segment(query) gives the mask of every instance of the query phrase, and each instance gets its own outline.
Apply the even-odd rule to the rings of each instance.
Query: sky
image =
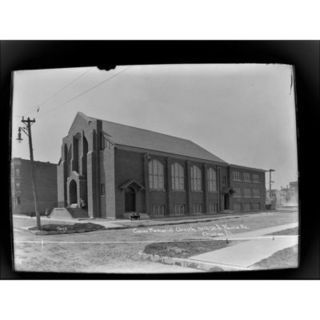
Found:
[[[229,163],[264,169],[274,169],[273,178],[273,188],[279,188],[297,179],[297,150],[296,141],[294,87],[291,80],[292,70],[290,65],[270,64],[212,64],[194,65],[176,65],[120,66],[111,71],[100,70],[94,67],[83,68],[16,71],[14,75],[13,107],[12,114],[12,156],[30,159],[27,138],[23,133],[24,140],[20,143],[16,141],[18,127],[22,125],[21,120],[22,116],[35,118],[36,122],[32,126],[33,147],[35,160],[57,163],[60,158],[62,139],[66,135],[77,112],[81,111],[89,116],[138,127],[192,140]]]

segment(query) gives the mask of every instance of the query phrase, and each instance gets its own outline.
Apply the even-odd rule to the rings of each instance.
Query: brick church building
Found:
[[[116,219],[127,218],[130,213],[137,212],[153,217],[197,215],[214,214],[225,210],[246,211],[255,211],[264,209],[265,203],[265,170],[231,165],[191,141],[151,131],[89,117],[79,112],[76,116],[67,135],[63,140],[57,178],[58,188],[58,207],[83,207],[89,217],[94,217]]]

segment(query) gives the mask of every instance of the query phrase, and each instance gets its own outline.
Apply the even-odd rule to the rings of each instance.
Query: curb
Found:
[[[214,221],[218,220],[227,219],[239,218],[243,216],[250,216],[248,215],[235,215],[231,216],[222,216],[214,218],[209,218],[201,220],[180,221],[179,220],[175,221],[170,221],[162,223],[149,224],[143,225],[136,225],[113,227],[109,227],[111,228],[106,227],[106,230],[128,229],[136,228],[153,227],[158,226],[175,225],[186,224],[197,223]]]
[[[202,271],[211,272],[215,272],[236,271],[245,271],[249,268],[242,268],[237,266],[217,264],[208,262],[204,262],[185,258],[180,258],[148,254],[140,251],[139,254],[143,260],[148,260],[153,262],[157,262],[169,265],[174,265],[183,267],[188,268],[197,269]]]

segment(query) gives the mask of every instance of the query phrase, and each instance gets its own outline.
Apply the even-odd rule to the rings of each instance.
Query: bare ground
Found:
[[[142,260],[139,253],[150,243],[167,242],[205,241],[214,239],[216,226],[225,224],[230,227],[235,227],[231,232],[235,233],[289,223],[297,221],[297,213],[268,213],[266,214],[245,216],[238,218],[207,222],[191,223],[179,225],[148,227],[120,230],[104,230],[85,233],[50,235],[35,235],[26,229],[34,225],[34,219],[14,218],[14,252],[16,269],[20,271],[83,272],[122,273],[120,272],[131,273],[193,272],[197,270],[173,266]],[[235,228],[241,224],[249,229],[243,230]],[[212,237],[203,234],[208,231],[212,233]],[[194,245],[196,251],[198,246]],[[212,248],[207,248],[209,252]]]
[[[253,269],[275,269],[290,268],[294,268],[298,266],[298,247],[297,245],[292,247],[281,250],[275,253],[269,257],[260,261],[252,266]]]

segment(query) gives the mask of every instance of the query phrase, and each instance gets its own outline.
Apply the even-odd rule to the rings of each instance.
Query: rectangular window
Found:
[[[238,171],[234,171],[232,172],[233,180],[236,181],[241,181],[241,179],[240,172]]]
[[[106,184],[102,183],[100,185],[100,195],[105,195],[105,185]]]
[[[244,188],[244,197],[246,198],[250,198],[251,196],[251,189],[249,188]]]
[[[21,200],[19,196],[17,196],[16,199],[16,205],[20,205],[21,204]]]
[[[164,216],[165,214],[165,205],[152,205],[152,215],[155,216]]]
[[[207,172],[207,176],[208,190],[210,192],[215,192],[217,191],[216,182],[216,172],[213,168],[209,168]]]
[[[209,213],[217,213],[218,209],[218,205],[217,202],[211,201],[209,203],[209,207],[208,209]]]
[[[16,167],[15,172],[16,177],[20,177],[20,168],[17,168]]]
[[[260,176],[258,174],[253,174],[252,176],[254,184],[255,183],[260,183]]]
[[[172,185],[172,189],[175,191],[184,191],[184,170],[183,166],[177,163],[175,163],[171,165],[171,173]]]
[[[252,210],[260,210],[260,203],[252,203]]]
[[[202,191],[202,181],[201,172],[200,168],[194,165],[191,168],[191,191],[198,191],[198,192]]]
[[[250,175],[250,173],[246,172],[243,174],[244,182],[251,182]]]
[[[163,164],[159,161],[154,159],[154,160],[149,161],[148,168],[149,182],[149,186],[151,190],[159,190],[163,191],[164,189],[164,168]]]
[[[253,193],[253,197],[256,198],[260,198],[260,189],[256,188],[252,189]]]
[[[20,189],[20,184],[21,186],[20,182],[16,181],[18,182],[15,183],[16,189]]]
[[[200,203],[194,203],[192,206],[192,212],[195,214],[202,214],[203,210],[202,209],[202,204]]]
[[[174,207],[174,215],[179,216],[184,215],[185,213],[185,205],[183,204],[175,204]]]

